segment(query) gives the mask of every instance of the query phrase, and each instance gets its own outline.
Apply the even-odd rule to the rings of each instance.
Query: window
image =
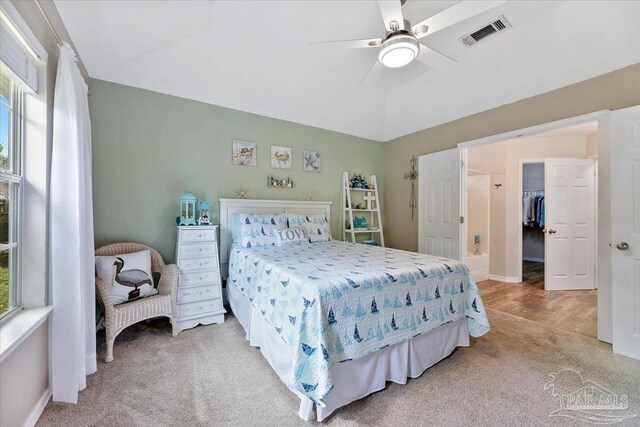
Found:
[[[23,179],[22,174],[22,125],[23,121],[22,106],[23,95],[19,86],[6,74],[0,71],[0,319],[20,306],[20,238],[21,196]]]

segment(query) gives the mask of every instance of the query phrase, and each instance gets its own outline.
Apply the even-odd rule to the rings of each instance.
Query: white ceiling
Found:
[[[418,62],[402,69],[386,70],[381,77],[360,83],[376,59],[376,49],[343,50],[309,45],[313,41],[382,37],[385,30],[376,1],[114,1],[58,0],[54,1],[91,77],[382,141],[384,141],[548,91],[640,62],[640,1],[508,1],[504,5],[422,39],[423,43],[459,61],[445,71],[433,71]],[[458,41],[459,37],[494,20],[502,13],[514,27],[491,37],[468,49]],[[403,8],[405,18],[416,23],[456,3],[452,1],[408,1]]]

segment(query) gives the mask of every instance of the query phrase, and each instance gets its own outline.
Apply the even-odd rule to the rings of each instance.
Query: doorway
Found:
[[[613,352],[640,359],[640,326],[631,320],[640,318],[640,299],[628,297],[637,293],[640,259],[640,216],[636,215],[640,210],[639,172],[640,168],[640,105],[614,111],[605,110],[506,132],[461,143],[454,149],[419,156],[419,252],[431,254],[432,248],[427,242],[436,238],[446,243],[452,258],[467,262],[466,241],[467,230],[465,216],[467,212],[466,183],[467,152],[474,147],[493,146],[498,142],[537,135],[542,133],[596,121],[598,125],[596,158],[598,162],[596,171],[598,184],[596,197],[600,198],[595,213],[597,217],[597,290],[587,292],[597,293],[597,339],[613,344]],[[506,193],[493,190],[515,181],[504,179],[505,175],[494,174],[491,178],[491,197],[503,197]],[[442,157],[441,165],[449,172],[460,164],[459,175],[432,174],[439,171],[431,163],[435,156]],[[520,239],[509,239],[509,251],[521,255]],[[432,221],[432,216],[427,213],[427,208],[435,212],[447,212],[439,217],[443,224]],[[505,255],[490,250],[490,267]],[[519,282],[521,276],[506,277],[505,286]],[[492,210],[490,235],[498,232],[494,226],[496,216]],[[521,275],[522,263],[516,261],[515,266]],[[458,227],[451,226],[459,214],[460,220]],[[446,245],[433,245],[437,251]],[[504,221],[519,221],[515,216]],[[575,295],[575,291],[555,291],[570,293]],[[516,190],[521,191],[519,181]],[[452,191],[440,191],[445,188]]]
[[[487,307],[548,325],[594,337],[597,337],[596,242],[596,199],[597,191],[596,168],[598,123],[594,121],[522,138],[514,138],[467,149],[465,232],[467,245],[466,261],[479,287]]]
[[[534,162],[530,163],[522,163],[521,169],[522,177],[522,274],[521,281],[533,284],[545,290],[545,271],[544,267],[545,247],[545,220],[544,171],[545,167],[544,162]]]

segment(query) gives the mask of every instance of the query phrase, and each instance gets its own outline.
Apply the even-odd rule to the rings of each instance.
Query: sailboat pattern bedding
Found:
[[[404,251],[336,241],[291,246],[233,247],[230,254],[229,285],[236,286],[280,336],[293,350],[294,358],[289,385],[324,408],[323,398],[333,389],[330,368],[333,364],[348,361],[427,332],[444,324],[466,317],[471,336],[478,337],[491,329],[477,287],[465,265],[457,261]]]

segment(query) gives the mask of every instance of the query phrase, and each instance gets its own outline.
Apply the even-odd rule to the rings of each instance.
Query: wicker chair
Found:
[[[165,265],[164,260],[158,252],[149,246],[137,243],[114,243],[100,248],[95,251],[95,256],[111,256],[149,250],[151,254],[151,271],[161,273],[160,281],[158,287],[159,294],[127,303],[115,305],[112,303],[108,284],[102,279],[96,276],[97,297],[104,310],[107,351],[105,362],[111,362],[113,358],[113,346],[116,336],[126,328],[131,325],[147,319],[158,317],[168,317],[172,325],[172,335],[177,337],[176,320],[177,313],[176,302],[179,271],[177,265]]]

